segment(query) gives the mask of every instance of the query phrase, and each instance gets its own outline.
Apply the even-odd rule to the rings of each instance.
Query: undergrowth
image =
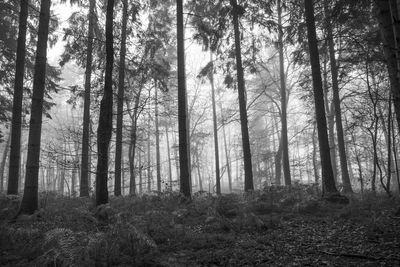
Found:
[[[311,223],[334,223],[348,221],[365,225],[364,234],[368,240],[380,235],[394,235],[397,231],[387,227],[390,223],[390,212],[399,204],[399,200],[368,194],[363,196],[355,195],[349,196],[350,204],[346,205],[334,204],[321,200],[318,190],[313,186],[294,185],[290,189],[283,187],[267,187],[263,190],[248,193],[213,196],[203,192],[195,194],[189,201],[177,192],[153,193],[141,196],[111,197],[109,204],[95,207],[91,198],[69,198],[49,192],[40,194],[40,211],[30,216],[21,216],[14,222],[9,221],[18,211],[20,197],[0,195],[0,265],[9,266],[162,266],[184,266],[187,261],[202,262],[197,258],[204,255],[205,251],[223,251],[223,249],[244,249],[248,246],[272,247],[267,237],[264,241],[260,236],[273,236],[305,220]],[[234,259],[221,252],[210,256],[226,260],[230,265]],[[243,258],[238,257],[234,260],[243,262]],[[207,260],[204,265],[214,264]],[[253,235],[258,237],[248,239]],[[181,263],[178,258],[184,258]],[[192,253],[191,258],[186,256]]]

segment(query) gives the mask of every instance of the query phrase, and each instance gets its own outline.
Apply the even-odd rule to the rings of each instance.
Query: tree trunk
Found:
[[[391,1],[375,1],[377,9],[377,16],[379,23],[384,54],[389,75],[391,94],[392,94],[398,127],[400,128],[400,82],[398,78],[399,76],[399,67],[397,46],[397,42],[395,36],[396,30],[393,30],[394,25],[392,19],[398,20],[397,16],[392,12],[390,4]]]
[[[335,181],[337,184],[337,171],[336,150],[334,128],[335,121],[334,123],[334,110],[333,112],[334,107],[332,102],[329,102],[328,97],[328,81],[327,77],[328,73],[327,68],[327,62],[328,61],[324,60],[323,84],[324,94],[325,112],[326,112],[328,127],[328,134],[329,144],[330,150],[329,148],[330,153],[332,168]]]
[[[187,101],[186,88],[185,65],[185,59],[184,36],[183,13],[183,5],[182,0],[177,0],[177,45],[178,67],[178,113],[179,135],[179,149],[180,171],[180,192],[187,197],[191,197],[191,191],[190,182],[191,178],[190,169],[190,152],[188,135],[189,131],[187,113]]]
[[[339,93],[338,74],[338,70],[335,55],[336,54],[334,46],[333,34],[331,22],[331,12],[328,11],[328,1],[326,0],[324,2],[325,6],[326,22],[327,37],[329,52],[330,62],[332,81],[332,87],[334,108],[336,120],[336,130],[338,141],[339,154],[341,170],[343,187],[344,193],[353,193],[349,176],[347,161],[343,129],[343,125],[341,115],[341,110]]]
[[[282,142],[280,138],[279,141],[278,149],[275,155],[275,174],[276,172],[275,179],[275,183],[277,186],[281,185],[282,167]]]
[[[142,194],[143,190],[143,188],[142,183],[143,185],[142,173],[143,165],[142,160],[142,156],[141,156],[142,154],[140,150],[138,152],[138,157],[139,173],[139,194]]]
[[[281,104],[281,129],[282,127],[281,135],[283,163],[284,180],[286,186],[290,186],[291,184],[290,166],[289,157],[287,120],[287,103],[286,90],[285,71],[283,49],[283,40],[282,17],[282,11],[281,0],[277,0],[278,18],[278,38],[279,52],[280,74],[280,82]]]
[[[172,170],[171,155],[169,137],[169,133],[168,126],[166,123],[165,128],[166,138],[167,146],[168,164],[169,186],[169,187],[172,191]]]
[[[161,168],[160,149],[160,143],[159,121],[159,117],[158,98],[158,89],[156,85],[155,92],[155,125],[156,149],[156,164],[157,184],[157,191],[160,192],[161,192]]]
[[[319,57],[318,47],[315,24],[313,1],[311,0],[305,0],[305,11],[308,41],[313,83],[315,107],[316,118],[317,124],[320,155],[322,171],[323,193],[326,194],[338,194],[335,183],[329,150],[329,143],[328,139],[324,103],[324,99]]]
[[[151,166],[151,143],[150,124],[150,120],[151,122],[150,113],[150,107],[149,109],[148,125],[147,140],[147,188],[148,192],[151,192],[152,183]],[[150,91],[149,94],[150,96]]]
[[[199,153],[200,152],[196,151],[196,161],[198,178],[199,188],[200,191],[203,191],[202,176],[201,178],[200,164]]]
[[[89,153],[90,131],[90,99],[91,85],[92,63],[92,56],[94,32],[94,21],[95,17],[94,13],[95,5],[95,0],[89,0],[89,12],[88,17],[89,21],[88,32],[87,51],[86,56],[85,84],[84,103],[83,125],[82,140],[81,174],[80,189],[80,197],[89,197],[89,178],[88,180],[89,172]]]
[[[317,152],[316,131],[316,127],[314,123],[312,138],[313,146],[313,156],[312,154],[313,160],[313,164],[315,180],[315,183],[318,184],[320,179],[319,175],[317,159]]]
[[[237,0],[230,0],[231,4],[233,8],[233,18],[235,41],[235,48],[236,64],[237,72],[238,88],[238,92],[240,115],[241,129],[242,137],[242,141],[244,161],[245,181],[245,191],[254,190],[253,179],[251,154],[249,137],[247,112],[246,101],[245,83],[244,78],[244,73],[242,64],[241,49],[240,32],[239,28],[238,7]]]
[[[231,194],[232,190],[232,175],[230,159],[228,146],[227,144],[225,126],[225,122],[224,120],[222,126],[223,134],[224,146],[226,163],[227,169],[228,179],[229,191]],[[221,107],[221,115],[223,111],[222,110],[222,104]]]
[[[17,41],[16,68],[14,85],[13,106],[12,115],[11,142],[9,166],[8,185],[7,194],[18,194],[18,184],[20,172],[21,136],[21,122],[22,110],[23,90],[24,76],[25,60],[26,38],[28,11],[29,0],[20,0],[19,26],[18,39]]]
[[[50,14],[51,0],[41,0],[38,34],[37,49],[35,63],[35,70],[33,84],[33,91],[31,109],[31,113],[28,142],[28,149],[24,193],[21,204],[19,213],[26,214],[33,214],[38,208],[38,181],[41,139],[43,101],[45,86],[46,68],[47,50],[47,46]]]
[[[215,96],[214,75],[214,68],[212,67],[209,78],[210,80],[212,99],[213,124],[214,146],[215,168],[216,193],[218,195],[222,194],[221,193],[220,176],[219,153],[218,135],[217,124],[217,118],[216,109]],[[210,61],[213,65],[213,55],[211,50],[210,53]]]
[[[122,141],[123,119],[123,108],[125,81],[125,68],[126,46],[126,41],[127,19],[127,13],[128,5],[127,0],[123,0],[122,28],[121,33],[121,40],[119,70],[118,86],[117,107],[117,117],[116,136],[115,169],[115,173],[114,196],[121,196],[121,180],[122,146]]]
[[[0,167],[0,192],[3,192],[4,188],[4,174],[6,162],[8,154],[10,148],[10,144],[12,136],[11,132],[10,132],[7,139],[3,153],[3,155]],[[18,189],[17,192],[18,194]],[[19,178],[18,176],[17,178]]]
[[[112,131],[112,121],[113,91],[112,87],[113,57],[113,24],[114,4],[114,0],[107,0],[106,25],[106,67],[104,85],[104,94],[100,106],[100,112],[97,136],[98,148],[98,160],[96,174],[96,206],[108,203],[108,190],[107,186],[108,170],[108,152]]]

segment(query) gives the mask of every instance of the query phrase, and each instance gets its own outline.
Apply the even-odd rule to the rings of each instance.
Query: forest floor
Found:
[[[176,193],[151,194],[138,197],[116,197],[110,199],[110,204],[94,208],[93,199],[64,197],[51,193],[42,193],[40,200],[41,209],[32,216],[22,215],[16,220],[11,220],[18,210],[20,197],[0,195],[0,266],[7,266],[400,266],[400,199],[369,194],[349,196],[350,204],[333,204],[318,198],[318,194],[311,187],[295,186],[290,192],[284,188],[269,188],[249,194],[230,194],[219,197],[196,193],[190,202]]]

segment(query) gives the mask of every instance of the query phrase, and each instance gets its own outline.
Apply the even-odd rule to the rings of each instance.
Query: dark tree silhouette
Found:
[[[252,163],[250,147],[248,127],[247,109],[246,105],[245,88],[244,73],[242,63],[241,52],[240,29],[239,31],[238,5],[236,0],[230,0],[231,4],[233,8],[233,18],[235,41],[235,49],[236,63],[237,75],[238,89],[239,101],[240,119],[241,125],[242,141],[244,161],[245,183],[244,187],[245,191],[253,190],[254,188],[253,182]]]
[[[191,182],[190,163],[190,154],[188,132],[187,103],[186,88],[185,65],[185,59],[184,55],[185,51],[184,44],[184,36],[183,13],[183,5],[182,0],[177,0],[177,45],[178,67],[178,107],[179,141],[179,152],[180,174],[180,192],[187,197],[191,197],[191,190],[190,186]]]
[[[7,194],[18,194],[18,183],[20,171],[21,139],[21,122],[22,110],[23,90],[25,63],[25,55],[28,9],[29,0],[21,0],[20,3],[19,24],[19,28],[17,44],[17,49],[16,68],[14,86],[13,106],[11,136],[11,142],[9,166],[9,170]]]
[[[85,81],[84,104],[83,124],[82,143],[81,172],[80,191],[80,196],[85,197],[89,196],[89,186],[88,182],[89,174],[89,152],[90,130],[90,103],[91,81],[92,68],[93,54],[92,56],[93,50],[94,26],[95,13],[94,15],[95,4],[95,0],[89,0],[89,11],[88,15],[89,21],[88,30],[87,51],[85,75]]]
[[[113,97],[112,82],[113,60],[113,24],[114,0],[107,0],[106,25],[106,66],[104,86],[104,94],[100,106],[99,124],[97,133],[98,159],[96,175],[96,205],[104,204],[108,202],[108,190],[107,186],[108,170],[108,151],[112,133],[112,115]]]
[[[280,82],[281,104],[281,125],[282,129],[281,134],[282,149],[283,163],[283,168],[285,185],[291,186],[290,164],[289,159],[288,137],[287,120],[287,106],[286,87],[285,68],[284,64],[283,45],[283,38],[282,15],[282,5],[280,0],[277,1],[278,21],[278,43],[280,70]]]
[[[123,117],[124,88],[125,80],[125,67],[126,47],[127,13],[128,5],[127,0],[123,0],[123,11],[121,37],[120,59],[119,68],[118,93],[117,106],[117,115],[116,138],[115,165],[115,171],[114,196],[121,196],[121,178],[122,144],[122,139]]]
[[[314,13],[313,0],[305,0],[305,12],[310,60],[312,72],[313,87],[315,106],[315,110],[317,126],[320,155],[321,161],[322,173],[323,193],[334,194],[338,193],[335,183],[329,150],[329,144],[327,132],[327,127],[325,114],[323,90],[320,66],[318,46],[317,42],[315,22]]]
[[[38,184],[39,164],[40,154],[41,136],[42,122],[43,100],[45,88],[46,67],[47,53],[47,46],[49,27],[50,12],[51,0],[41,0],[38,34],[35,64],[35,70],[33,84],[33,93],[32,98],[31,113],[28,142],[28,146],[25,181],[24,192],[19,212],[23,214],[33,214],[38,208]]]

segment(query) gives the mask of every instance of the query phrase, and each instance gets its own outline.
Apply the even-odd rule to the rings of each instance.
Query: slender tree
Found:
[[[254,190],[253,179],[251,154],[249,137],[247,112],[246,101],[245,83],[244,78],[244,73],[242,64],[241,49],[240,33],[239,26],[239,14],[237,0],[231,0],[230,2],[233,8],[233,20],[235,40],[235,49],[236,63],[237,75],[238,89],[239,101],[240,117],[242,137],[242,141],[244,161],[245,181],[244,187],[245,191]]]
[[[85,197],[89,196],[89,154],[90,132],[90,103],[91,81],[93,54],[92,56],[93,49],[94,29],[94,22],[95,16],[94,12],[95,6],[95,0],[89,0],[89,10],[88,17],[89,21],[86,59],[85,80],[84,105],[82,140],[81,170],[80,193],[80,197]]]
[[[127,17],[128,4],[127,0],[122,0],[123,8],[122,24],[121,37],[120,57],[119,68],[118,90],[117,103],[117,115],[116,138],[115,163],[115,171],[114,196],[121,196],[121,174],[122,152],[122,140],[123,118],[123,108],[124,96],[125,74],[125,68],[126,46]]]
[[[11,133],[9,133],[8,136],[7,141],[6,141],[3,153],[2,158],[0,165],[0,192],[2,192],[4,188],[4,172],[6,164],[6,161],[9,153],[11,138]]]
[[[290,186],[291,184],[290,166],[289,157],[288,131],[287,126],[287,106],[286,87],[285,70],[283,50],[283,37],[282,14],[282,7],[281,0],[277,0],[278,22],[278,38],[279,54],[280,76],[280,82],[281,104],[281,129],[282,127],[281,136],[282,148],[283,164],[283,168],[285,185]]]
[[[40,11],[37,46],[35,64],[35,70],[33,84],[33,91],[31,109],[31,113],[28,143],[28,147],[24,193],[19,212],[23,214],[33,214],[38,208],[38,182],[41,139],[43,101],[45,86],[47,52],[47,46],[49,27],[50,14],[51,0],[41,0]]]
[[[342,115],[341,109],[339,93],[338,73],[338,69],[336,61],[336,53],[334,45],[333,34],[331,19],[331,12],[329,12],[328,4],[328,0],[324,0],[324,5],[326,16],[326,24],[327,38],[329,54],[331,71],[332,87],[334,108],[336,120],[336,129],[338,140],[339,155],[341,168],[343,187],[344,193],[351,193],[353,192],[350,181],[347,163],[347,158],[344,137],[342,120],[341,113]]]
[[[13,107],[12,115],[11,142],[9,166],[8,185],[7,194],[18,194],[18,184],[20,171],[21,139],[21,121],[22,111],[23,89],[25,66],[26,36],[29,0],[21,0],[20,3],[19,24],[19,28],[17,44],[16,67],[14,84]]]
[[[313,0],[305,0],[305,14],[306,20],[308,41],[310,60],[312,72],[313,88],[314,93],[315,109],[317,125],[319,146],[322,171],[323,194],[337,194],[338,192],[335,184],[329,150],[329,143],[328,139],[324,103],[323,88],[322,83],[318,48],[315,23],[314,13]]]
[[[218,135],[217,122],[216,106],[215,99],[215,92],[214,77],[213,56],[212,51],[210,51],[210,55],[211,69],[209,75],[210,82],[211,86],[212,100],[213,124],[214,144],[214,146],[215,166],[216,184],[216,191],[217,195],[221,195],[220,174],[219,153]]]
[[[106,23],[106,66],[104,86],[104,92],[102,100],[101,99],[99,122],[97,134],[98,160],[96,174],[96,205],[104,204],[108,202],[108,190],[107,186],[108,168],[108,152],[112,131],[112,115],[113,97],[112,82],[113,60],[113,24],[114,4],[114,0],[107,0]]]
[[[161,168],[160,149],[160,140],[159,121],[159,114],[158,95],[158,89],[156,85],[155,92],[155,127],[156,147],[156,165],[157,191],[161,192]]]
[[[185,51],[184,44],[184,35],[183,12],[183,5],[182,0],[177,0],[177,45],[178,67],[178,110],[179,144],[179,152],[180,174],[180,192],[187,197],[191,197],[191,190],[190,186],[191,182],[190,163],[190,154],[188,134],[189,131],[187,113],[186,79],[185,74],[185,59],[184,55]]]

